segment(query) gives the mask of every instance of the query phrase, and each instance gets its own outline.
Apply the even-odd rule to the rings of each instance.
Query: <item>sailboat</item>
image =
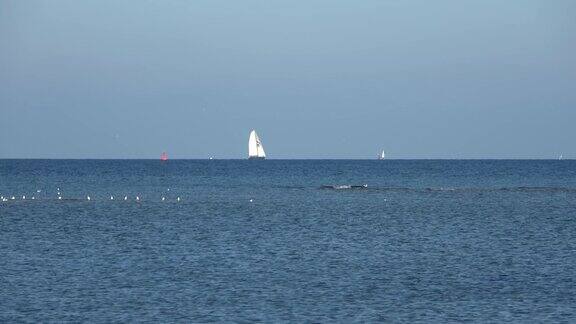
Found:
[[[163,152],[161,155],[161,156],[160,160],[162,161],[166,161],[168,160],[168,156],[166,152]]]
[[[266,157],[265,151],[261,141],[255,130],[251,130],[249,138],[248,153],[248,159],[265,159]]]
[[[385,152],[383,149],[381,153],[378,157],[379,160],[384,160],[385,158]]]
[[[559,160],[563,160],[563,154],[560,154],[559,158],[557,159]]]

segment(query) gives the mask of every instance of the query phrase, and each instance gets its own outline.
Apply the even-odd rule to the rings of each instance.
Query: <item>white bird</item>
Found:
[[[136,196],[136,201],[139,201],[140,200],[139,196]]]
[[[180,200],[180,197],[177,197],[177,201],[180,202],[181,198]]]
[[[126,195],[124,198],[125,202],[128,198]]]
[[[22,200],[25,200],[26,198],[26,196],[24,194],[22,197]]]
[[[13,196],[12,195],[11,200],[15,200],[15,197]]]
[[[87,196],[87,200],[90,201],[91,200],[90,196]]]
[[[114,200],[114,197],[112,196],[110,196],[110,200]]]
[[[35,200],[35,197],[33,195],[31,199],[34,200]]]
[[[250,199],[249,202],[253,202],[253,199]]]
[[[63,198],[60,196],[59,195],[58,200],[61,200]]]
[[[38,190],[35,192],[39,193],[42,191],[40,190]]]
[[[162,197],[161,200],[164,201],[165,201],[165,197]]]

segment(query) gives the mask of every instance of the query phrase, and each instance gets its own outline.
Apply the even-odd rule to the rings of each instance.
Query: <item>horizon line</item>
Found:
[[[533,161],[537,160],[544,161],[574,160],[573,158],[565,158],[561,159],[555,158],[388,158],[384,159],[368,158],[267,158],[262,161],[270,160],[281,161],[295,160],[293,161],[315,160],[334,161],[338,160],[349,161],[386,161],[391,160],[396,161],[421,160],[425,161],[428,160],[450,160],[454,161],[461,160],[520,160]],[[157,158],[48,158],[38,157],[32,158],[28,157],[22,158],[18,157],[14,158],[10,157],[0,157],[0,160],[124,160],[128,161],[133,160],[140,160],[159,161],[164,163],[175,160],[181,161],[192,160],[201,160],[212,161],[216,160],[225,161],[248,161],[248,158],[172,158],[166,161],[162,161]]]

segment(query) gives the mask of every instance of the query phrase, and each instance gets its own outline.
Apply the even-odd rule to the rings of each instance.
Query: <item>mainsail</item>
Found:
[[[384,158],[385,160],[385,152],[383,149],[379,157],[379,159],[383,160]]]
[[[250,131],[249,144],[249,150],[248,155],[249,155],[248,159],[264,159],[267,157],[266,156],[262,143],[255,130]]]

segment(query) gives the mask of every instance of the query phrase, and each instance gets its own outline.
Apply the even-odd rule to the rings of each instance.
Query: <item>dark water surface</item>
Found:
[[[279,161],[176,160],[165,162],[139,160],[0,160],[0,194],[10,200],[0,203],[0,322],[129,322],[401,322],[576,322],[576,161],[400,161]],[[330,189],[323,185],[368,185],[368,188]]]

